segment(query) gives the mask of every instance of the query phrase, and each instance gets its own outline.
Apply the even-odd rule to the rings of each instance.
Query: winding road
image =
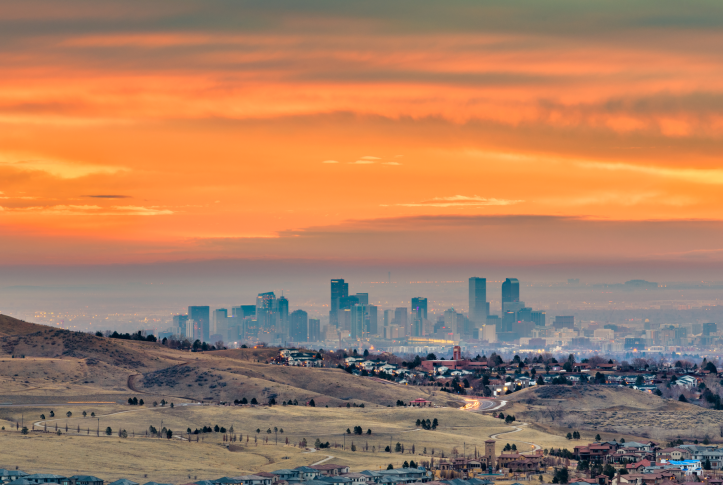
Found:
[[[522,426],[527,426],[528,423],[520,423],[519,426],[513,426],[514,430],[495,434],[490,436],[491,439],[499,440],[501,435],[506,435],[517,432],[522,431]],[[517,440],[513,440],[519,443],[524,443],[529,445],[532,447],[532,451],[537,451],[542,449],[541,446],[535,443]]]
[[[466,411],[491,411],[495,410],[500,409],[506,405],[508,401],[496,401],[488,399],[475,397],[465,397],[464,400],[465,404],[459,409]]]

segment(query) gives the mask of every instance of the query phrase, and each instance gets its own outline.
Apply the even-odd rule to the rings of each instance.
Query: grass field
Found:
[[[499,419],[449,408],[426,409],[410,408],[314,408],[298,406],[251,407],[197,406],[178,406],[174,408],[133,408],[127,406],[101,410],[99,429],[112,427],[113,437],[95,437],[98,420],[73,416],[47,421],[51,431],[58,422],[62,435],[35,432],[25,437],[15,431],[3,433],[2,438],[6,446],[0,466],[10,467],[19,466],[27,471],[65,473],[94,473],[109,479],[126,476],[137,481],[141,479],[181,483],[191,475],[205,478],[272,470],[311,464],[331,456],[329,463],[346,463],[355,471],[385,467],[390,463],[399,466],[405,460],[421,461],[444,456],[450,456],[455,448],[460,453],[483,449],[485,440],[494,434],[514,431]],[[141,437],[150,426],[171,428],[174,433],[216,424],[230,428],[243,437],[232,447],[238,451],[228,451],[220,433],[201,434],[199,442]],[[522,441],[535,441],[546,447],[568,444],[567,440],[538,431],[524,429],[499,438],[497,449],[498,454],[506,443],[515,443],[521,451],[529,449]],[[293,446],[305,438],[311,447],[316,439],[339,445],[346,444],[345,449],[334,447],[310,453]],[[436,419],[441,423],[436,431],[416,429],[416,419]],[[344,433],[355,426],[373,430],[371,435],[354,436]],[[381,452],[390,442],[393,448],[398,442],[404,445],[405,454]],[[275,427],[285,430],[275,445],[276,434],[265,431]],[[126,429],[130,438],[117,438],[118,429]],[[358,451],[351,451],[352,441]],[[283,445],[288,437],[291,446]],[[74,432],[80,425],[81,435]],[[91,427],[90,437],[85,433]],[[70,432],[65,431],[66,422]]]

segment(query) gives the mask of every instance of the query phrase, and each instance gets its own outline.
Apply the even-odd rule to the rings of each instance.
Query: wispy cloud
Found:
[[[19,160],[14,157],[0,154],[0,167],[6,167],[23,172],[33,172],[37,171],[44,172],[63,179],[70,179],[77,178],[93,174],[114,174],[127,169],[121,167],[93,165],[95,164],[80,163],[63,160],[41,159],[23,159]]]
[[[381,158],[380,157],[370,156],[363,156],[359,158],[362,160],[381,160]]]
[[[96,205],[62,205],[42,206],[35,206],[18,208],[8,207],[0,207],[0,209],[7,212],[26,213],[33,213],[42,215],[65,216],[145,216],[168,215],[175,213],[165,208],[136,206],[119,206],[103,207]]]
[[[401,163],[397,162],[382,162],[383,165],[391,165],[398,166],[402,165]]]
[[[456,195],[448,197],[437,197],[424,201],[413,203],[401,203],[395,205],[405,207],[443,207],[498,206],[514,205],[525,201],[522,200],[515,200],[491,198],[486,198],[475,195],[471,196]]]
[[[321,163],[323,164],[336,164],[341,163],[335,160],[326,160]]]
[[[695,183],[716,185],[723,184],[723,169],[702,169],[638,165],[622,163],[583,162],[579,162],[579,166],[585,168],[589,168],[610,171],[624,171],[640,173]]]
[[[369,160],[357,160],[353,162],[349,162],[349,164],[364,165],[370,164],[374,164],[376,162]]]
[[[108,199],[118,199],[131,198],[131,196],[125,195],[102,194],[97,194],[99,195],[86,195],[82,197],[86,197],[89,198]]]

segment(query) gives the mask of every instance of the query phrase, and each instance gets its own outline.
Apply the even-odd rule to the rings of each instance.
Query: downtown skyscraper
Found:
[[[508,278],[502,283],[501,296],[501,302],[504,308],[504,303],[518,302],[520,301],[519,280],[516,278]]]
[[[487,301],[486,286],[486,278],[474,277],[469,278],[469,319],[478,324],[485,324],[489,311],[489,305]]]
[[[340,308],[340,302],[342,298],[348,298],[348,283],[345,283],[344,279],[332,279],[331,284],[330,320],[329,321],[331,325],[338,327],[339,325],[338,312]]]

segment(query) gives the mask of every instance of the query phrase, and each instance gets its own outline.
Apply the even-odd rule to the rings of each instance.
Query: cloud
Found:
[[[412,203],[401,203],[395,205],[405,207],[462,207],[467,206],[471,207],[478,206],[501,206],[512,205],[524,202],[524,200],[514,200],[491,198],[484,198],[476,195],[472,196],[455,195],[448,197],[436,197],[432,199],[420,202]]]
[[[723,184],[723,169],[708,169],[682,168],[638,165],[623,163],[580,162],[578,164],[580,167],[611,171],[625,171],[645,174],[701,184],[719,185]]]
[[[327,160],[322,162],[324,164],[336,164],[341,163],[335,160]]]
[[[84,195],[83,197],[93,198],[106,199],[116,199],[131,198],[131,196],[125,195],[100,194],[96,195]]]
[[[398,166],[402,165],[401,163],[397,162],[382,162],[383,165],[389,165]]]
[[[362,160],[379,160],[382,158],[371,156],[363,156],[359,158]]]
[[[364,165],[370,164],[374,164],[375,163],[374,161],[366,160],[358,160],[354,162],[349,162],[349,164]]]
[[[0,167],[8,167],[23,172],[41,171],[63,179],[70,179],[77,178],[93,174],[114,174],[127,169],[122,167],[104,166],[73,162],[63,160],[41,159],[24,159],[19,160],[15,157],[7,155],[0,154]]]
[[[105,208],[97,205],[73,205],[59,204],[61,205],[21,207],[23,208],[0,207],[0,209],[8,212],[23,213],[31,213],[43,215],[62,216],[145,216],[168,215],[173,214],[173,211],[156,207],[128,206],[113,206],[109,208]]]

